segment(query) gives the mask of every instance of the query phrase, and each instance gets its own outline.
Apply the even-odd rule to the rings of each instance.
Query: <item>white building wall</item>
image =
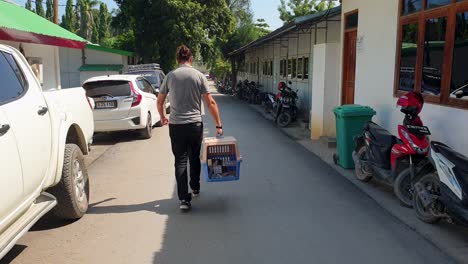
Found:
[[[77,87],[81,86],[80,77],[80,73],[78,69],[82,66],[82,50],[76,49],[63,48],[59,48],[60,60],[60,68],[62,83],[62,88],[68,88]]]
[[[56,89],[61,89],[60,72],[60,67],[58,57],[58,47],[46,45],[34,44],[26,43],[22,43],[21,45],[24,51],[25,58],[32,57],[41,58],[43,65],[43,90]],[[19,42],[6,41],[0,40],[0,43],[11,46],[17,49],[21,46]]]
[[[398,11],[399,5],[397,0],[343,0],[343,13],[359,9],[359,15],[358,38],[361,39],[357,52],[356,65],[355,103],[372,106],[378,113],[374,120],[393,133],[397,133],[397,124],[401,123],[404,117],[395,106],[397,99],[393,97],[394,85],[397,41]],[[468,111],[449,107],[426,103],[421,115],[423,121],[430,129],[432,133],[431,139],[443,142],[447,144],[463,154],[468,155],[468,139],[465,132],[468,128]]]
[[[340,44],[341,38],[341,23],[330,21],[328,23],[322,22],[317,25],[317,35],[315,32],[315,25],[308,30],[300,30],[289,33],[264,44],[258,47],[249,49],[245,53],[245,59],[246,65],[250,65],[250,63],[255,62],[260,63],[259,71],[258,75],[249,72],[243,73],[239,73],[238,80],[258,81],[263,87],[263,91],[277,93],[277,86],[280,81],[292,82],[292,88],[298,91],[299,100],[298,105],[304,118],[308,117],[312,107],[312,90],[313,82],[312,78],[313,74],[313,55],[314,45],[327,42]],[[300,79],[280,76],[280,60],[303,58],[309,58],[309,79],[304,80]],[[273,61],[273,76],[269,76],[263,75],[262,66],[263,61]],[[329,20],[340,20],[340,16],[335,16]],[[335,74],[337,77],[340,71],[337,67]],[[331,102],[337,98],[333,98],[333,100],[326,100]],[[320,65],[319,67],[325,67],[325,65]],[[324,28],[328,26],[328,31]],[[331,133],[334,134],[333,128]]]
[[[119,72],[100,72],[84,73],[79,71],[79,69],[83,64],[83,55],[82,50],[65,48],[60,48],[60,70],[62,78],[62,84],[63,88],[68,88],[81,86],[83,82],[91,77],[109,74],[114,74]],[[85,64],[105,64],[124,65],[124,72],[127,68],[128,64],[127,62],[129,57],[121,55],[107,52],[85,49]]]

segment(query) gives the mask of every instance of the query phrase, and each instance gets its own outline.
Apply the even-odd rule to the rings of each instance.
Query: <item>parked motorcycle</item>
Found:
[[[411,92],[400,97],[396,104],[401,107],[401,112],[405,114],[403,125],[398,125],[398,130],[399,138],[393,135],[383,128],[372,122],[368,122],[364,127],[362,135],[355,138],[356,147],[353,153],[353,157],[355,164],[355,172],[358,179],[365,182],[374,177],[394,187],[394,192],[402,204],[407,207],[412,207],[413,191],[412,179],[428,170],[427,156],[429,152],[430,146],[428,135],[430,135],[429,129],[423,125],[419,115],[423,107],[424,101],[421,93]]]
[[[296,119],[298,114],[298,109],[296,103],[297,98],[298,100],[297,91],[293,91],[290,87],[287,86],[285,82],[280,82],[277,88],[281,91],[277,95],[275,103],[273,110],[275,121],[280,127],[286,127]]]
[[[262,93],[262,104],[264,109],[266,113],[271,113],[274,108],[275,108],[276,104],[276,95],[272,93]]]
[[[419,219],[428,223],[435,223],[442,219],[446,219],[452,222],[468,227],[468,157],[456,152],[446,145],[439,142],[431,142],[431,153],[429,159],[435,169],[419,177],[414,180],[414,208]]]

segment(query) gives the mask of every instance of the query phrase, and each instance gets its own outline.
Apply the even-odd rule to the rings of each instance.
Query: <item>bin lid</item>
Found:
[[[376,111],[370,107],[369,106],[365,106],[352,104],[353,105],[345,105],[334,108],[334,112],[337,117],[350,117],[369,116],[373,117],[376,113]]]

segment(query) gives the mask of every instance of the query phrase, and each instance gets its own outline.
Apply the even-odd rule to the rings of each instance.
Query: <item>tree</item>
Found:
[[[43,6],[43,0],[36,0],[36,6],[35,4],[36,13],[40,16],[45,17],[45,14]]]
[[[75,6],[73,10],[74,16],[75,17],[74,30],[75,34],[80,28],[80,20],[81,22],[80,12],[81,0],[76,0],[76,2]]]
[[[80,0],[80,20],[79,35],[84,38],[88,40],[91,40],[92,35],[93,31],[93,27],[95,26],[93,11],[94,6],[98,5],[98,1],[94,0]]]
[[[257,28],[259,35],[262,36],[269,34],[271,31],[269,29],[270,27],[268,23],[267,24],[265,19],[257,19],[255,25]]]
[[[335,6],[335,2],[328,0],[289,0],[286,4],[286,0],[281,0],[278,10],[280,13],[280,19],[285,23],[291,22],[294,18],[311,14],[331,8]]]
[[[76,28],[76,19],[75,14],[73,8],[73,0],[67,0],[66,5],[65,14],[62,18],[62,21],[61,26],[71,32],[75,32]]]
[[[98,27],[99,42],[102,46],[102,42],[109,38],[110,36],[110,27],[111,17],[108,11],[107,5],[105,3],[101,3],[100,5],[99,14],[98,19],[99,17],[99,29]]]
[[[45,18],[51,21],[55,20],[54,19],[53,1],[54,0],[46,0],[46,11]]]
[[[96,44],[100,43],[100,38],[99,33],[98,26],[94,25],[92,28],[92,32],[91,41],[93,43],[98,43]]]
[[[25,8],[30,11],[33,11],[32,6],[31,0],[27,0],[27,2],[25,4]]]
[[[167,71],[175,66],[175,52],[178,45],[185,44],[192,48],[195,54],[201,55],[205,62],[213,60],[219,56],[219,43],[225,43],[229,35],[235,27],[235,20],[227,5],[226,0],[142,0],[138,1],[126,0],[116,0],[121,10],[116,21],[128,30],[132,30],[135,37],[134,41],[136,50],[145,62],[159,62]]]

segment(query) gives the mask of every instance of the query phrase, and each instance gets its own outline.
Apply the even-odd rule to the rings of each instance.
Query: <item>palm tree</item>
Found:
[[[94,21],[93,8],[99,4],[99,1],[95,0],[78,0],[78,4],[80,8],[80,22],[79,35],[84,38],[88,40],[91,40],[94,25]]]

